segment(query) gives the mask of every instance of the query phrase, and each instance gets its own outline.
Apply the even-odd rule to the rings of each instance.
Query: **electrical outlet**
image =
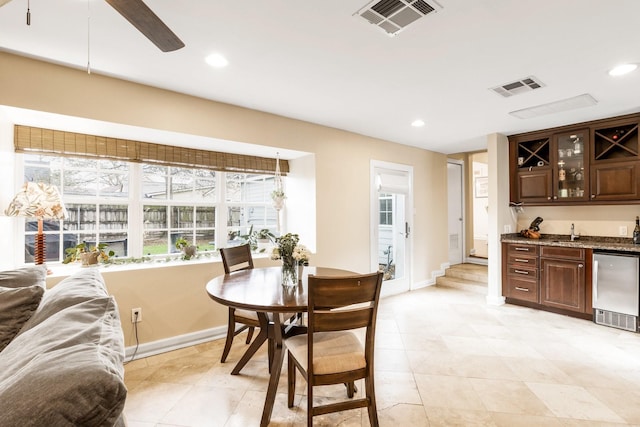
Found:
[[[627,236],[627,232],[628,232],[627,226],[620,226],[619,229],[619,235],[622,236]]]
[[[511,225],[507,224],[508,225],[504,225],[504,233],[507,234],[511,233]]]
[[[142,321],[142,309],[140,308],[133,308],[131,311],[131,322],[134,323],[138,323]]]

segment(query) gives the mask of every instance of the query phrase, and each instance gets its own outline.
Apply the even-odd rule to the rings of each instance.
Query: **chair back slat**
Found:
[[[314,312],[314,332],[340,331],[365,327],[371,324],[372,321],[373,311],[372,307],[368,307],[355,310],[341,311]]]
[[[315,332],[338,331],[372,326],[375,321],[375,317],[382,279],[382,274],[378,273],[371,274],[339,277],[309,275],[308,283],[308,296],[309,328],[311,333]]]
[[[312,304],[314,309],[333,308],[343,307],[360,303],[374,301],[376,297],[377,285],[377,273],[372,274],[338,277],[324,276],[309,276],[309,303]]]
[[[249,244],[244,244],[238,246],[220,249],[220,253],[222,258],[225,274],[228,274],[233,271],[237,271],[249,269],[254,269],[253,261]]]

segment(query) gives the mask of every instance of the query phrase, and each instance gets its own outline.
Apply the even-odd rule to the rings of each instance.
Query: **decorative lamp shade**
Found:
[[[67,212],[61,199],[59,192],[55,186],[44,183],[27,182],[14,198],[5,211],[6,216],[19,216],[36,218],[38,222],[38,232],[35,238],[35,248],[34,259],[36,265],[44,264],[46,251],[45,240],[45,235],[43,232],[43,220],[62,220],[67,216]]]
[[[55,186],[44,183],[26,182],[20,192],[18,192],[10,204],[5,210],[6,216],[21,216],[42,219],[55,219],[60,220],[66,217],[67,213],[58,190]]]

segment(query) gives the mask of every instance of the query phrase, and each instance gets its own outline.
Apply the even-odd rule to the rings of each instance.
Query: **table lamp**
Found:
[[[58,190],[55,186],[44,183],[26,182],[23,187],[16,195],[5,211],[6,216],[21,216],[31,218],[37,218],[38,224],[38,231],[35,237],[35,252],[34,257],[36,265],[40,264],[44,264],[46,258],[45,243],[45,235],[43,232],[43,220],[46,219],[60,220],[66,217],[67,213]]]

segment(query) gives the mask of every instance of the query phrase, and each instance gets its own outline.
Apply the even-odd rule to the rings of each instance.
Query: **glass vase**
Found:
[[[282,266],[282,285],[286,287],[292,287],[297,286],[298,282],[298,270],[297,265],[293,264],[289,264],[283,263]]]

